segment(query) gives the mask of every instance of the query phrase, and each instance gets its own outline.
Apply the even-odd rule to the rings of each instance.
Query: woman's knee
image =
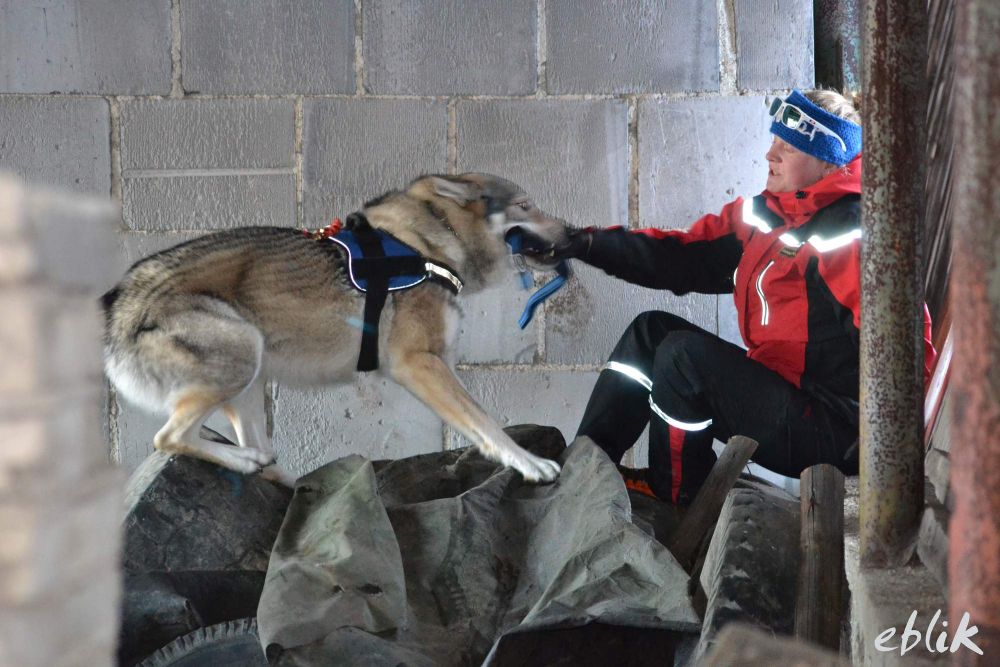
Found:
[[[700,360],[710,358],[713,352],[714,342],[711,335],[689,330],[677,330],[667,334],[657,348],[655,360],[656,365],[666,364],[675,365],[682,360],[688,363],[696,363]]]

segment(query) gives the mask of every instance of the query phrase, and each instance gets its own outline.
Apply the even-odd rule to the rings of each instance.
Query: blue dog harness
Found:
[[[357,366],[358,372],[378,369],[378,330],[381,313],[389,292],[409,289],[426,281],[437,282],[456,295],[462,290],[463,283],[453,269],[442,263],[424,258],[413,248],[381,229],[373,228],[362,212],[351,213],[342,229],[338,219],[330,227],[314,232],[305,232],[312,239],[325,239],[337,244],[346,251],[349,282],[354,288],[365,295],[364,320],[359,325],[363,333]],[[562,260],[556,267],[557,276],[531,295],[518,321],[519,328],[524,329],[530,322],[537,307],[565,284],[570,274],[568,263]],[[506,241],[511,250],[513,261],[520,275],[523,289],[530,289],[534,281],[521,252],[522,241],[520,230],[516,228],[507,233]]]
[[[378,369],[378,334],[380,317],[389,292],[409,289],[426,281],[439,283],[457,296],[464,285],[454,270],[444,264],[426,259],[414,249],[385,231],[373,228],[363,213],[353,213],[347,218],[344,230],[317,233],[313,238],[324,238],[342,247],[347,253],[348,276],[352,287],[365,294],[364,316],[361,324],[362,338],[357,367],[358,372]]]

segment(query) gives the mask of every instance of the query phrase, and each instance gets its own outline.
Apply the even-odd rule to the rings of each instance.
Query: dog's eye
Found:
[[[531,203],[526,201],[524,201],[517,204],[520,209],[524,211],[527,211],[531,209]]]

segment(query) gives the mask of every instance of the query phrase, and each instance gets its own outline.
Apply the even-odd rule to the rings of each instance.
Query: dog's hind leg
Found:
[[[556,462],[533,455],[516,444],[502,429],[475,401],[467,392],[444,361],[438,356],[429,352],[412,352],[401,355],[391,366],[391,372],[394,379],[432,409],[445,421],[475,443],[485,457],[516,469],[529,481],[553,481],[558,475],[561,467]]]
[[[228,401],[222,409],[234,428],[240,446],[258,450],[265,453],[273,462],[275,458],[271,441],[267,432],[264,382],[259,378],[242,392]],[[296,477],[279,466],[276,461],[263,469],[261,474],[265,478],[282,484],[293,488]]]
[[[170,418],[167,423],[153,438],[156,450],[171,454],[183,454],[209,461],[238,472],[247,473],[256,472],[272,461],[272,455],[259,449],[226,445],[202,439],[198,435],[201,425],[211,413],[230,398],[215,390],[193,388],[179,393],[174,403]]]

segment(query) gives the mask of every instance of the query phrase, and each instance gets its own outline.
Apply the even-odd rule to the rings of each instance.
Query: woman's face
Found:
[[[828,174],[836,170],[837,166],[814,157],[803,152],[775,136],[766,157],[769,167],[766,189],[773,193],[789,192],[801,190],[815,183]]]

